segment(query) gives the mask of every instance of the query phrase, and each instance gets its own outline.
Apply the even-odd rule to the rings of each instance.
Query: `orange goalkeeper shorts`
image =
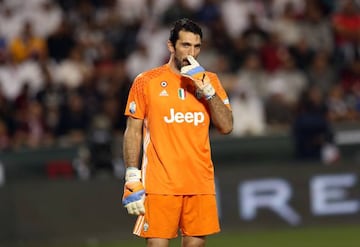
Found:
[[[220,231],[219,221],[215,195],[163,195],[147,194],[145,200],[145,215],[138,216],[133,232],[134,234],[144,238],[162,238],[167,239],[176,238],[180,229],[182,235],[187,236],[204,236],[216,233]]]

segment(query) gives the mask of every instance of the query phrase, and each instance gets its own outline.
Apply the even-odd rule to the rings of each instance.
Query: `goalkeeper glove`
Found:
[[[181,71],[180,71],[182,75],[189,78],[193,80],[195,84],[205,98],[207,100],[212,99],[215,94],[215,90],[211,84],[209,79],[205,72],[205,70],[193,57],[189,55],[187,58],[190,64],[181,68]]]
[[[144,204],[145,190],[141,181],[140,182],[141,175],[141,171],[138,169],[134,167],[128,167],[126,171],[125,179],[124,192],[122,202],[124,206],[127,210],[129,214],[136,215],[144,214],[145,212]]]

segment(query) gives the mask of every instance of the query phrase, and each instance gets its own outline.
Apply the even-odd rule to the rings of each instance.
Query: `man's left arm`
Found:
[[[227,106],[219,96],[211,82],[209,77],[206,73],[204,68],[191,56],[188,56],[187,58],[190,64],[181,68],[181,74],[186,77],[190,78],[194,83],[197,88],[201,91],[203,98],[207,101],[210,111],[211,118],[212,122],[221,134],[228,134],[232,131],[233,125],[233,118],[231,109]],[[217,85],[217,89],[221,91],[223,90],[221,86]],[[215,77],[214,80],[219,80]],[[220,82],[218,81],[216,83],[220,84]]]
[[[215,95],[209,99],[207,101],[209,108],[212,122],[219,132],[223,134],[228,134],[232,131],[233,127],[233,117],[232,112],[229,108],[229,107],[225,105],[222,99],[215,93]]]

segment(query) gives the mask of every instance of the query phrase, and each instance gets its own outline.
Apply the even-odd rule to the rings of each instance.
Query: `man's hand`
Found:
[[[124,206],[127,210],[129,214],[136,215],[145,214],[144,201],[145,194],[145,190],[141,181],[140,182],[141,176],[141,171],[138,169],[134,167],[128,167],[126,171],[124,190],[124,192],[122,202]]]
[[[209,79],[205,72],[205,70],[195,59],[195,58],[189,55],[187,58],[190,64],[181,68],[181,71],[180,71],[182,75],[189,78],[193,80],[196,86],[201,92],[202,94],[205,98],[207,100],[211,99],[215,94],[215,90],[211,84]]]

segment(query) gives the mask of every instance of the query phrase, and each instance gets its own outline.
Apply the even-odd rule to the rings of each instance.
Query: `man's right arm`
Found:
[[[145,190],[143,185],[141,181],[141,171],[139,168],[139,158],[141,149],[142,135],[143,124],[143,120],[136,119],[131,117],[128,117],[126,130],[124,136],[124,145],[123,149],[124,153],[124,160],[126,167],[125,181],[123,199],[122,201],[124,206],[127,210],[129,214],[139,215],[145,213],[144,200]]]
[[[141,150],[142,137],[143,125],[143,120],[141,119],[137,119],[132,117],[128,117],[127,122],[127,126],[124,134],[123,153],[124,161],[127,169],[129,167],[134,167],[138,168],[139,166],[139,158]]]

